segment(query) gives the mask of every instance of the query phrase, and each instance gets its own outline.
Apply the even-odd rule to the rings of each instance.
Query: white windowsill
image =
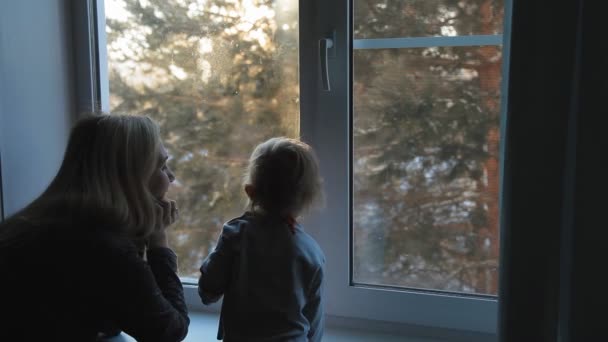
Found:
[[[346,328],[344,324],[335,319],[329,319],[323,340],[325,342],[423,342],[435,342],[462,341],[460,338],[456,339],[436,339],[417,337],[407,337],[402,334],[391,334],[351,328]],[[214,313],[198,312],[192,312],[189,314],[191,321],[188,335],[184,341],[188,342],[215,341],[217,332],[218,315]],[[108,342],[132,342],[136,340],[123,333],[120,336],[106,340]],[[468,341],[474,341],[475,339]]]
[[[438,328],[401,324],[397,323],[336,316],[329,314],[326,318],[326,327],[323,342],[330,342],[456,342],[497,342],[496,335]],[[182,279],[184,283],[184,291],[185,299],[188,304],[189,316],[191,321],[188,335],[184,341],[189,342],[216,341],[220,307],[220,302],[208,306],[202,305],[198,296],[197,288],[193,279]],[[134,342],[133,338],[123,333],[121,336],[106,341],[108,342]]]
[[[393,342],[439,342],[439,340],[423,339],[417,338],[404,340],[403,336],[376,333],[353,330],[351,329],[327,328],[323,341],[332,342],[376,342],[380,341]],[[217,331],[218,315],[213,313],[206,313],[196,312],[189,314],[191,321],[188,335],[184,341],[189,342],[212,341],[216,340]],[[109,342],[131,342],[136,340],[123,333],[121,336],[106,340]]]

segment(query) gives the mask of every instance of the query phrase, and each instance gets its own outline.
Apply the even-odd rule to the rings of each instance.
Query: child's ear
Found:
[[[253,185],[250,184],[246,184],[244,188],[245,191],[247,195],[250,199],[253,199],[255,193]]]

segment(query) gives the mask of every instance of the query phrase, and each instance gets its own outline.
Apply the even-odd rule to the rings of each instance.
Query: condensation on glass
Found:
[[[170,164],[177,177],[169,196],[177,200],[182,217],[170,230],[170,241],[180,258],[179,273],[181,277],[197,277],[198,267],[215,243],[223,222],[242,213],[245,204],[241,181],[248,157],[255,145],[272,136],[296,137],[299,133],[298,26],[298,2],[294,0],[257,1],[249,0],[220,1],[213,0],[105,0],[106,24],[111,111],[115,113],[147,114],[160,123],[162,136],[170,155]]]
[[[353,283],[494,295],[497,291],[499,243],[499,151],[500,95],[502,56],[501,46],[438,47],[354,50],[353,119]],[[355,36],[368,38],[437,35],[461,35],[502,33],[502,1],[475,0],[449,1],[387,1],[355,0]]]

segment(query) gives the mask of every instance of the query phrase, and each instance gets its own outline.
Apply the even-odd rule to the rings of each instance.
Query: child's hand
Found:
[[[164,198],[162,199],[156,199],[156,213],[158,220],[154,231],[149,238],[149,247],[168,247],[168,243],[166,233],[166,228],[175,222],[178,218],[178,214],[179,212],[175,201]]]

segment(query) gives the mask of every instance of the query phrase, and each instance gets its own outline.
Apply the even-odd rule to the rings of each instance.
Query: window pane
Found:
[[[254,146],[269,137],[278,135],[296,137],[299,132],[298,33],[298,2],[294,0],[257,1],[247,0],[224,1],[214,0],[105,0],[111,112],[148,114],[161,124],[161,132],[170,156],[170,165],[178,177],[169,195],[178,201],[181,217],[171,229],[170,241],[180,259],[180,277],[196,277],[202,260],[214,245],[223,222],[242,213],[245,203],[241,182],[247,159]]]
[[[354,125],[353,138],[354,146],[353,167],[354,201],[353,216],[354,241],[353,280],[360,283],[486,294],[497,294],[498,225],[498,197],[499,115],[501,48],[496,46],[475,47],[398,49],[384,50],[355,50],[354,55]]]
[[[503,27],[503,0],[358,0],[354,0],[354,39],[441,36],[484,35],[501,34]]]

